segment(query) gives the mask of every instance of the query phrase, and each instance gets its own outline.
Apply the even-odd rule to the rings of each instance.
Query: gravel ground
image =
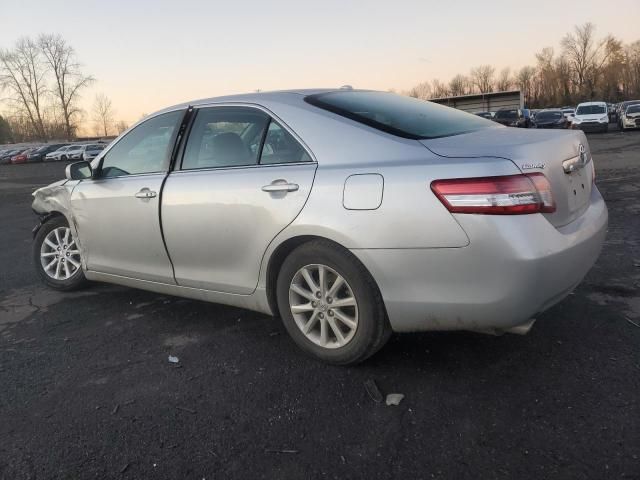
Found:
[[[37,279],[29,255],[34,217],[30,211],[30,191],[62,177],[64,164],[0,166],[0,366],[0,476],[7,479],[82,478],[337,478],[549,478],[640,479],[640,132],[589,135],[597,170],[597,182],[610,208],[610,230],[602,255],[581,286],[564,301],[543,314],[527,336],[492,337],[469,333],[431,333],[394,336],[381,352],[357,368],[330,367],[306,358],[293,346],[279,320],[239,309],[98,284],[81,292],[63,294],[46,289]],[[405,399],[396,408],[372,402],[363,385],[373,378],[383,393],[404,393]],[[177,365],[167,362],[168,355],[180,357]]]

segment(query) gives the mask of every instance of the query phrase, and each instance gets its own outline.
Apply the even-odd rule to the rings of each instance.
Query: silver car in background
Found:
[[[80,158],[85,161],[90,161],[97,157],[100,153],[106,146],[105,144],[86,144],[82,150],[81,156]]]
[[[511,129],[473,115],[439,105],[389,93],[343,89],[261,93],[215,98],[170,107],[146,118],[119,137],[93,161],[68,165],[67,179],[35,191],[33,209],[42,216],[32,252],[39,275],[50,287],[66,290],[78,288],[87,280],[109,282],[163,293],[237,306],[281,317],[293,340],[308,354],[337,365],[362,361],[383,346],[392,331],[459,330],[526,333],[537,315],[566,297],[581,281],[599,256],[607,226],[607,208],[594,182],[594,165],[584,132]]]
[[[45,162],[52,161],[59,161],[63,160],[64,161],[68,160],[67,153],[69,149],[73,147],[73,145],[67,145],[61,147],[54,151],[46,154],[44,160]]]

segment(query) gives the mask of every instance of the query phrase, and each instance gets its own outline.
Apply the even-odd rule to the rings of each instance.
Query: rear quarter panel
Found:
[[[519,174],[517,167],[510,160],[489,157],[473,158],[444,158],[434,154],[417,141],[396,137],[318,109],[293,102],[289,104],[264,105],[275,111],[305,142],[317,158],[318,168],[312,191],[302,211],[296,219],[272,241],[263,260],[263,267],[278,246],[292,237],[310,235],[328,238],[350,249],[460,248],[469,244],[469,239],[458,223],[431,191],[430,184],[434,179],[475,176]],[[347,177],[358,174],[379,174],[384,180],[382,202],[378,208],[369,210],[347,210],[343,204],[344,185]],[[261,285],[265,284],[266,268],[262,268]]]

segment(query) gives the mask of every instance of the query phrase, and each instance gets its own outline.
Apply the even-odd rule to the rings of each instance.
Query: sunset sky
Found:
[[[74,46],[86,72],[97,78],[96,83],[83,94],[82,105],[89,111],[96,93],[103,93],[112,99],[117,119],[132,123],[144,113],[150,113],[165,106],[191,99],[250,91],[305,87],[331,87],[349,84],[359,88],[404,90],[426,79],[448,80],[457,73],[467,73],[471,67],[488,63],[499,69],[506,66],[516,69],[535,61],[534,53],[546,46],[554,46],[558,51],[560,39],[575,25],[590,21],[597,25],[599,37],[611,33],[626,42],[640,40],[640,0],[618,0],[614,2],[583,0],[480,1],[476,0],[423,1],[351,1],[345,0],[299,1],[163,1],[69,1],[45,0],[14,1],[2,0],[1,10],[0,48],[10,47],[20,36],[45,32],[60,33]]]

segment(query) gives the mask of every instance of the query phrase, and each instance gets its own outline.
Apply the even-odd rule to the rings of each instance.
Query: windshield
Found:
[[[640,105],[634,105],[627,108],[627,114],[632,113],[636,113],[640,112]]]
[[[562,112],[560,111],[555,111],[551,112],[540,112],[536,114],[536,120],[539,121],[545,120],[547,121],[556,120],[560,120],[564,117]]]
[[[100,151],[104,149],[104,146],[102,145],[90,145],[86,147],[87,152],[88,151]]]
[[[501,110],[496,113],[495,117],[498,119],[515,119],[519,116],[517,110]]]
[[[471,114],[434,103],[390,93],[366,91],[342,91],[308,96],[305,101],[313,105],[385,132],[406,138],[417,139],[425,139],[450,136],[475,131],[486,128],[497,127],[494,123]]]
[[[603,114],[607,112],[606,107],[602,105],[584,105],[577,108],[576,115],[580,115]]]

